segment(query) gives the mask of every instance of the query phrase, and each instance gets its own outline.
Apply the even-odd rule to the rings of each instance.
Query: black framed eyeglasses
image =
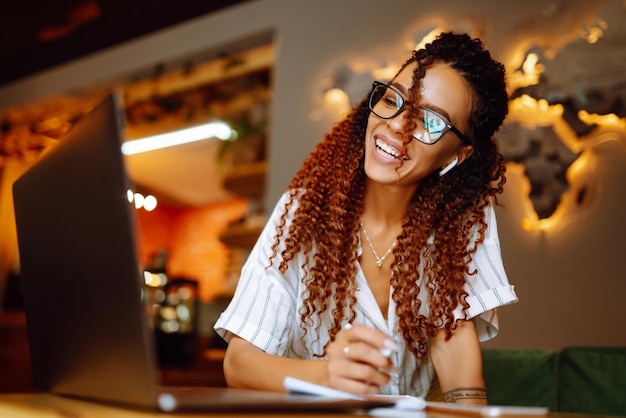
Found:
[[[404,110],[405,98],[398,90],[393,87],[375,80],[369,98],[369,109],[377,116],[386,120],[394,118]],[[418,141],[428,145],[432,145],[436,143],[450,130],[466,143],[471,143],[468,137],[450,123],[445,117],[427,107],[417,106],[423,113],[422,127],[423,126],[422,132],[417,132],[412,136]]]

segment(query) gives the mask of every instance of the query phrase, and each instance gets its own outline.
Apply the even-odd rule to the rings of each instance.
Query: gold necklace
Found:
[[[395,246],[397,242],[397,240],[392,243],[392,244],[386,252],[382,257],[379,257],[373,246],[371,241],[368,235],[365,227],[363,223],[364,222],[360,222],[360,225],[371,250],[377,260],[376,263],[379,268],[382,267],[384,260],[391,252]]]

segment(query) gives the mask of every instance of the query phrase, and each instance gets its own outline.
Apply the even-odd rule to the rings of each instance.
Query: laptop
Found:
[[[159,385],[154,336],[146,307],[146,290],[142,268],[137,259],[134,210],[127,198],[127,191],[132,185],[126,173],[121,151],[123,118],[120,95],[112,93],[79,122],[49,151],[15,182],[13,190],[27,327],[34,384],[37,389],[55,394],[102,402],[168,411],[179,410],[244,410],[248,411],[364,409],[391,405],[389,400],[340,399],[292,393],[288,394],[224,388],[201,388],[164,387]]]

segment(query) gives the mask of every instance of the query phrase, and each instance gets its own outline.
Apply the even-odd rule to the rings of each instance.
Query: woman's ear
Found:
[[[471,145],[465,145],[458,150],[457,154],[459,158],[458,164],[460,165],[461,164],[473,154],[474,150],[473,146]]]
[[[446,174],[456,166],[459,160],[459,155],[457,154],[454,159],[439,171],[439,176],[443,176]]]

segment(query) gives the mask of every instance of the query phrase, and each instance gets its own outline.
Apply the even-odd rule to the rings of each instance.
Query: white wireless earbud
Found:
[[[452,162],[451,162],[445,167],[439,171],[439,175],[442,176],[444,175],[454,168],[458,162],[459,159],[458,154]]]

